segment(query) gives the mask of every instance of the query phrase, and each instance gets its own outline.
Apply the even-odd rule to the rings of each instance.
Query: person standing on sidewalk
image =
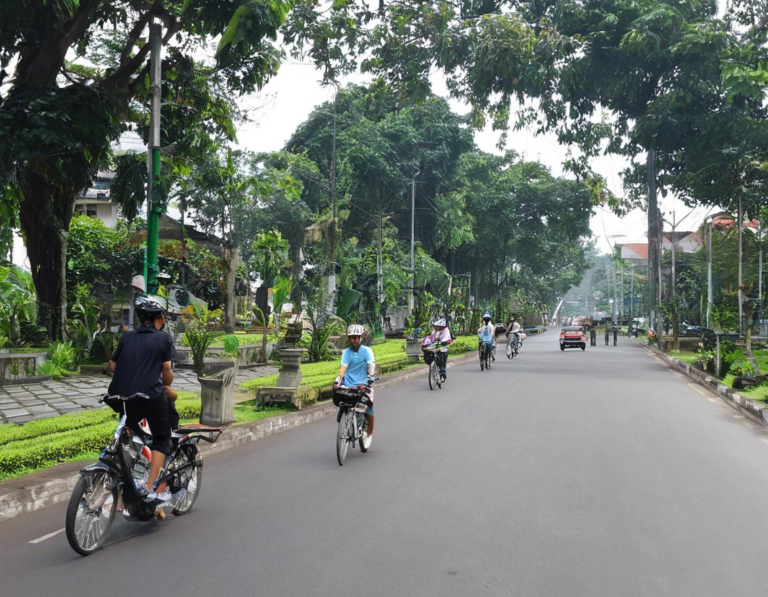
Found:
[[[597,336],[596,330],[594,326],[594,324],[593,323],[590,327],[590,346],[596,346],[596,334]]]
[[[605,323],[605,335],[604,333],[605,344],[606,346],[609,345],[609,326],[607,320]]]

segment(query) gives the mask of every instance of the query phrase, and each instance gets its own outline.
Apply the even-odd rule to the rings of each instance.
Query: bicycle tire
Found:
[[[349,426],[348,421],[350,412],[347,408],[342,414],[339,420],[337,435],[337,442],[336,446],[337,458],[339,465],[342,467],[346,458],[349,446],[348,437],[348,428]]]
[[[428,374],[428,378],[429,386],[430,390],[434,390],[436,386],[434,372],[436,369],[436,365],[434,361],[429,365]]]
[[[191,467],[191,472],[187,474],[188,468],[182,473],[184,476],[183,488],[184,492],[174,495],[171,501],[173,507],[172,511],[174,515],[179,516],[186,514],[191,510],[199,494],[202,481],[203,468],[202,467],[202,459],[198,452],[195,456],[195,464]],[[177,462],[183,465],[188,461],[188,456],[182,452],[179,456]]]
[[[514,355],[514,351],[512,346],[510,342],[507,342],[506,353],[507,358],[510,360],[512,359]]]
[[[80,477],[73,490],[67,509],[65,527],[67,540],[72,549],[82,556],[87,556],[101,549],[108,535],[116,514],[118,501],[116,484],[110,489],[106,489],[105,484],[110,478],[106,473],[94,473]],[[102,486],[104,490],[111,493],[112,502],[105,520],[101,520],[101,507],[96,517],[89,513],[85,513],[85,517],[92,517],[83,519],[77,515],[84,505],[87,509],[87,493],[93,492],[98,485]],[[85,522],[80,525],[76,524],[79,519]],[[96,537],[93,536],[92,530],[96,530]],[[85,543],[90,537],[94,541]]]

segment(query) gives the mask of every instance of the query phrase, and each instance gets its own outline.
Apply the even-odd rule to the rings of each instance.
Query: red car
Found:
[[[566,326],[561,329],[559,338],[560,348],[562,352],[567,348],[577,347],[585,350],[587,342],[587,337],[583,327],[581,326]]]

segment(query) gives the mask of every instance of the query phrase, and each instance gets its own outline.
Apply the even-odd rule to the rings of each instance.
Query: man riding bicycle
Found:
[[[441,378],[441,382],[445,381],[447,377],[446,370],[447,366],[448,350],[447,346],[454,341],[451,335],[444,318],[438,318],[432,324],[433,328],[433,332],[425,337],[422,341],[423,348],[429,345],[438,343],[442,345],[435,354]]]
[[[364,331],[364,326],[357,324],[351,324],[346,331],[351,346],[345,349],[342,354],[339,374],[333,384],[334,390],[340,388],[356,388],[361,391],[368,387],[369,404],[365,413],[366,426],[363,432],[363,445],[366,450],[371,446],[374,427],[373,390],[370,386],[373,384],[375,371],[375,358],[373,352],[369,347],[363,346],[361,342]]]
[[[171,364],[173,349],[169,336],[162,331],[162,326],[156,326],[154,321],[165,318],[162,307],[153,301],[140,297],[136,302],[136,311],[140,324],[138,328],[123,334],[109,362],[109,368],[114,374],[108,390],[109,395],[131,396],[138,393],[146,394],[150,399],[137,399],[125,403],[128,426],[137,430],[140,420],[147,418],[153,437],[151,465],[145,489],[147,501],[170,499],[170,492],[166,490],[159,496],[154,490],[154,485],[159,476],[171,447],[171,431],[169,403],[164,393],[164,386],[171,387],[173,380]]]

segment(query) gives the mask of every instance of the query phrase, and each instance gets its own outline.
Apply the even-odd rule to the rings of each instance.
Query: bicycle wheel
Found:
[[[350,411],[345,409],[339,420],[337,435],[337,445],[336,443],[337,459],[340,466],[343,466],[347,453],[349,445],[349,425]]]
[[[361,431],[361,436],[359,440],[359,447],[362,453],[365,453],[370,449],[371,441],[370,439],[368,443],[368,446],[366,446],[364,441],[363,436]],[[358,424],[362,431],[363,430],[367,427],[367,422],[363,414],[357,414],[358,418]]]
[[[511,360],[512,359],[514,355],[514,351],[510,341],[508,341],[506,347],[506,354],[507,358]]]
[[[435,375],[436,369],[436,365],[435,361],[430,363],[428,371],[428,378],[430,390],[434,390],[437,386]]]
[[[117,510],[117,490],[116,483],[111,483],[109,474],[100,472],[83,476],[76,483],[67,509],[65,526],[67,539],[71,547],[80,555],[87,556],[100,549],[106,540]],[[107,488],[108,484],[113,485],[112,489]]]
[[[483,371],[485,367],[484,354],[482,347],[479,351],[479,355],[480,365],[481,371]]]
[[[181,488],[178,492],[173,495],[170,503],[173,508],[173,514],[179,516],[189,512],[197,499],[201,487],[203,470],[201,457],[198,452],[194,458],[194,462],[190,468],[186,468],[179,473],[179,484]],[[176,463],[176,468],[180,468],[191,461],[186,452],[182,452],[177,456]]]

